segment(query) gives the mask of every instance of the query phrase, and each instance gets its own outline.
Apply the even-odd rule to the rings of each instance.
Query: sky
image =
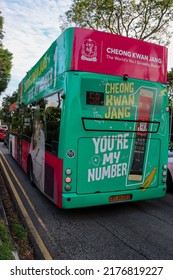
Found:
[[[70,7],[71,0],[8,0],[0,0],[0,10],[4,20],[3,30],[5,31],[3,42],[4,47],[13,53],[13,65],[11,73],[11,79],[7,89],[0,97],[0,105],[1,107],[2,98],[7,95],[11,95],[18,87],[19,82],[22,80],[28,70],[36,63],[57,37],[61,34],[59,16],[64,14],[64,12]]]
[[[7,95],[11,95],[18,87],[19,82],[22,80],[26,73],[40,58],[52,43],[61,33],[59,16],[64,14],[64,13],[70,6],[72,0],[21,0],[1,0],[0,9],[4,18],[3,30],[6,32],[3,41],[4,47],[13,53],[13,65],[11,73],[11,79],[7,89],[0,97],[0,105],[1,107],[2,98]],[[168,48],[168,70],[170,70],[173,65],[173,48],[173,37],[171,43]]]

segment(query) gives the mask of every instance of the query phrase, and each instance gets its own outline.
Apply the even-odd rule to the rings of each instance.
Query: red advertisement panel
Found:
[[[131,38],[125,37],[119,35],[98,31],[79,28],[75,28],[74,35],[74,40],[72,54],[72,62],[71,69],[75,70],[93,72],[107,74],[120,76],[127,75],[131,78],[135,78],[157,82],[166,83],[167,79],[167,48],[162,46],[157,45]]]
[[[62,205],[62,174],[63,164],[63,160],[52,155],[46,152],[45,155],[45,161],[46,165],[50,167],[50,168],[44,171],[49,172],[51,167],[52,170],[53,168],[53,173],[54,179],[53,177],[54,187],[53,185],[54,193],[54,203],[60,207],[61,209]],[[50,174],[46,174],[48,175],[48,186],[50,189]],[[45,184],[46,184],[46,180],[45,179]],[[46,179],[46,175],[45,173],[45,177]],[[46,186],[45,185],[45,190],[46,188]]]
[[[23,140],[22,143],[22,161],[21,163],[22,167],[26,173],[27,173],[27,172],[28,156],[30,147],[30,143],[27,143],[29,142]]]

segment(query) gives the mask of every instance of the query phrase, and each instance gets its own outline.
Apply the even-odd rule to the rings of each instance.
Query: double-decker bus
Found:
[[[75,208],[149,199],[163,197],[166,191],[166,184],[168,153],[168,138],[169,114],[167,90],[167,51],[165,47],[138,40],[104,32],[79,28],[69,28],[64,31],[50,47],[19,84],[18,109],[14,111],[11,119],[9,147],[11,153],[28,175],[32,184],[36,185],[51,201],[61,208]]]

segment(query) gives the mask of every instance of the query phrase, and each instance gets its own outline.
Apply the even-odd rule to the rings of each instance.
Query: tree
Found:
[[[168,71],[167,76],[168,91],[169,97],[169,101],[171,104],[172,107],[173,93],[173,69],[172,67],[170,71]]]
[[[173,68],[170,69],[172,70],[168,71],[167,76],[168,83],[172,88],[173,86]]]
[[[2,29],[3,25],[3,18],[4,17],[0,16],[0,43],[4,36],[3,33],[3,27]],[[0,13],[1,15],[1,10]]]
[[[18,91],[19,90],[15,91],[14,91],[12,95],[5,95],[7,96],[3,97],[2,104],[2,109],[0,111],[0,118],[3,123],[8,123],[9,111],[9,109],[10,105],[11,105],[17,101]]]
[[[0,94],[5,91],[10,80],[11,75],[10,74],[11,69],[12,65],[12,55],[8,50],[4,48],[2,41],[4,36],[3,27],[3,18],[1,15],[1,11],[0,14]]]
[[[61,15],[61,20],[62,24],[61,28],[62,30],[71,25],[105,31],[117,34],[135,38],[142,40],[154,42],[155,43],[167,45],[172,35],[170,28],[171,24],[173,21],[173,0],[74,0],[69,10],[65,11],[65,18]]]
[[[173,69],[172,67],[170,71],[168,71],[167,76],[168,93],[169,100],[169,104],[170,112],[169,110],[170,116],[170,135],[171,135],[170,139],[171,145],[170,144],[171,150],[172,152],[173,148]]]

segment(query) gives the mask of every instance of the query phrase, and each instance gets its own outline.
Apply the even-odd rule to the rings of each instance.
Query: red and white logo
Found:
[[[96,62],[97,60],[97,47],[96,42],[91,39],[85,39],[82,45],[81,55],[82,53],[81,58],[83,60]]]

